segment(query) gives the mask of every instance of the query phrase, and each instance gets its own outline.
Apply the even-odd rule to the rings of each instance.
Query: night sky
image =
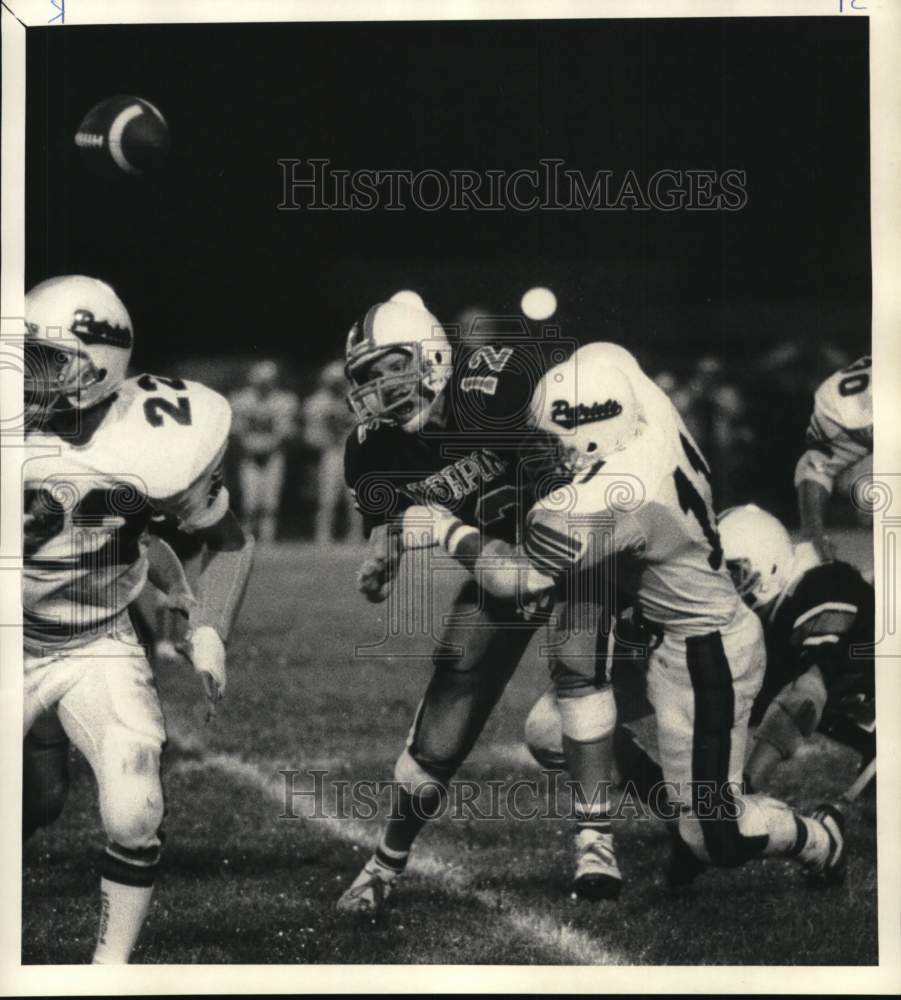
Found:
[[[119,290],[136,324],[138,364],[210,354],[268,353],[315,362],[340,354],[346,329],[366,307],[402,287],[416,288],[443,321],[472,303],[495,313],[513,309],[527,286],[547,283],[558,293],[563,331],[579,339],[602,336],[682,358],[709,351],[739,358],[789,338],[830,339],[856,355],[868,348],[870,312],[867,19],[828,18],[110,27],[28,29],[27,284],[56,273],[79,272],[105,278]],[[602,169],[646,178],[660,168],[746,170],[748,205],[739,212],[391,212],[279,212],[283,178],[278,158],[328,158],[335,169],[535,169],[540,158],[557,157],[589,176]],[[161,174],[139,180],[99,180],[83,164],[71,140],[89,107],[113,93],[141,95],[161,108],[173,131],[174,154]]]

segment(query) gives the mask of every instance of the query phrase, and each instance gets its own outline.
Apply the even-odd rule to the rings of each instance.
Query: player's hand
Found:
[[[439,505],[413,505],[403,512],[401,526],[401,536],[404,547],[408,549],[425,548],[443,544],[450,529],[459,519],[447,509]]]
[[[388,575],[388,563],[384,557],[370,557],[363,562],[357,573],[357,588],[371,603],[380,603],[386,599],[390,590]]]
[[[206,696],[210,704],[208,719],[216,715],[216,705],[224,695],[226,687],[226,653],[224,643],[216,630],[212,626],[205,625],[195,628],[190,637],[190,658],[195,670],[200,674]]]

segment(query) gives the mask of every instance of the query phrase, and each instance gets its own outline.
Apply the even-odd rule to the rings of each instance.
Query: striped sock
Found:
[[[790,852],[791,856],[797,857],[803,864],[815,866],[824,864],[829,855],[831,848],[831,842],[827,831],[823,824],[814,819],[795,814],[795,819],[797,826],[797,836],[794,846]]]
[[[97,944],[93,959],[93,964],[127,964],[149,909],[155,875],[159,865],[159,848],[133,850],[112,843],[106,850],[100,863],[101,881],[101,910]]]
[[[607,835],[612,834],[612,826],[608,816],[606,803],[602,806],[595,803],[587,804],[577,801],[575,805],[577,831],[592,830],[598,833]]]
[[[392,878],[402,874],[406,867],[409,854],[409,849],[403,851],[390,848],[386,843],[386,836],[384,833],[372,857],[372,862]]]

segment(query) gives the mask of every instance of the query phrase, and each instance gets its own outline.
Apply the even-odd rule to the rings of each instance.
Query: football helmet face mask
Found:
[[[50,279],[32,288],[25,298],[24,385],[26,416],[31,418],[57,411],[90,409],[114,394],[125,379],[133,345],[132,323],[124,305],[110,286],[93,278],[74,275]]]
[[[610,365],[608,360],[593,357],[592,344],[577,350],[569,359],[545,373],[533,395],[531,409],[531,422],[533,426],[555,437],[559,443],[561,464],[568,473],[576,475],[630,445],[641,432],[642,422],[640,408],[631,382],[622,371]]]
[[[795,562],[795,548],[786,529],[777,518],[752,503],[727,509],[718,518],[718,529],[726,564],[738,592],[747,605],[759,613],[765,612],[791,580]]]
[[[424,426],[434,410],[442,391],[448,383],[452,369],[452,349],[446,334],[438,321],[426,308],[421,298],[414,292],[399,292],[387,302],[372,307],[352,328],[347,339],[345,374],[351,385],[347,400],[360,423],[381,422],[395,425],[408,432],[413,432]]]

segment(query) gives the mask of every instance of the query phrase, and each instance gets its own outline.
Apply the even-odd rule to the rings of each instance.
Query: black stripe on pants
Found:
[[[731,673],[720,633],[714,632],[686,639],[687,664],[694,695],[694,719],[691,799],[693,812],[699,821],[707,851],[713,864],[730,867],[737,866],[762,852],[768,841],[768,836],[743,837],[738,826],[739,807],[728,784],[731,747],[731,733],[735,718],[735,698]]]

